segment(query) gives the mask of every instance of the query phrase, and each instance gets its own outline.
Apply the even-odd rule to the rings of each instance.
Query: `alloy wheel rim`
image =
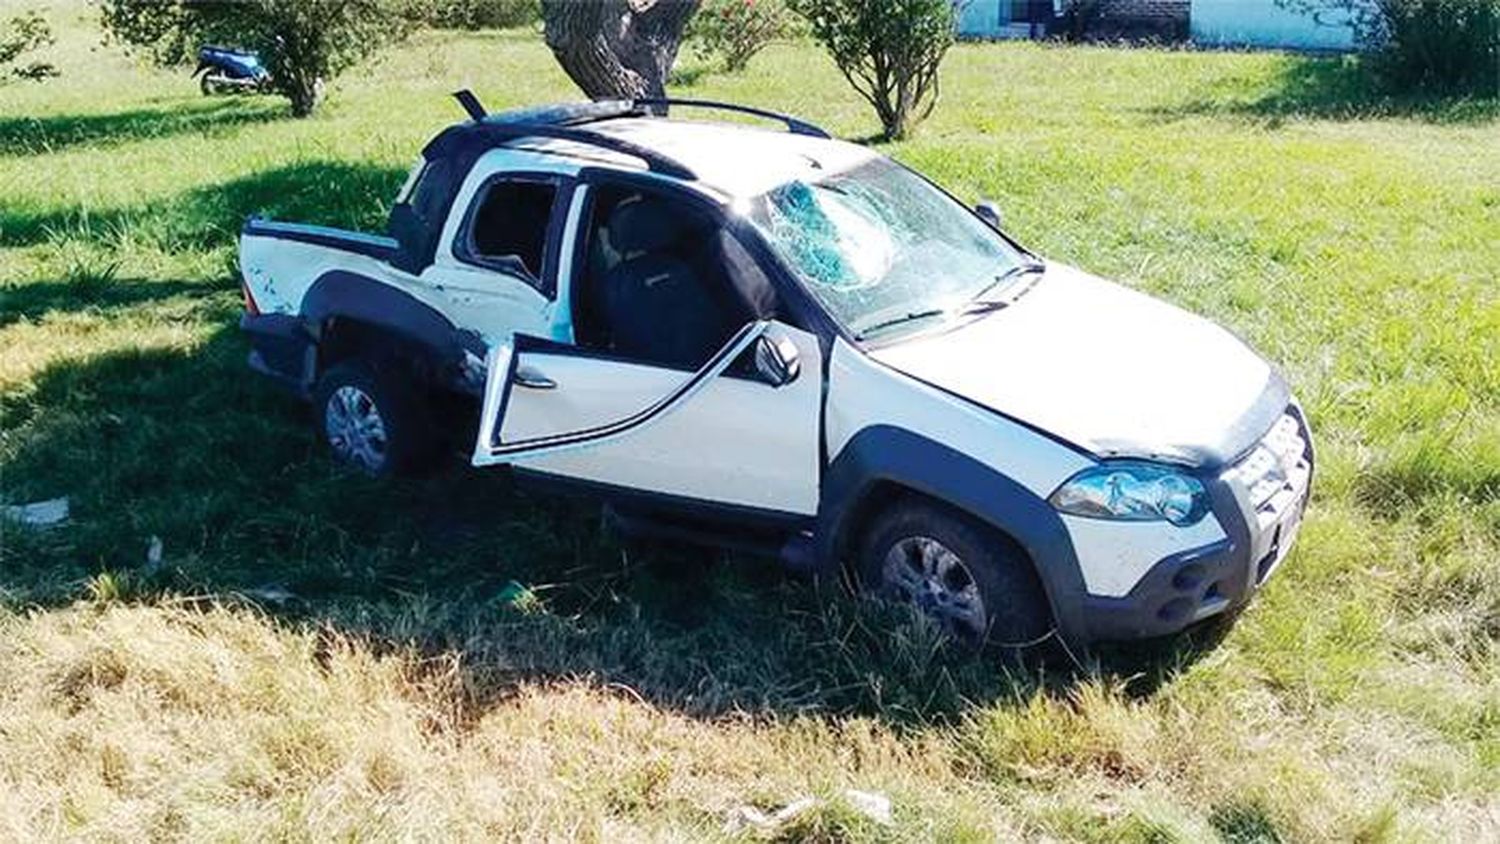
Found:
[[[325,408],[325,429],[328,441],[337,456],[370,472],[376,472],[382,468],[387,457],[389,443],[383,419],[373,398],[363,390],[353,385],[339,387],[330,397]]]
[[[938,540],[922,536],[902,538],[888,550],[882,565],[883,585],[889,597],[913,604],[925,614],[942,625],[951,635],[974,640],[982,638],[986,631],[986,613],[977,582],[960,556]]]

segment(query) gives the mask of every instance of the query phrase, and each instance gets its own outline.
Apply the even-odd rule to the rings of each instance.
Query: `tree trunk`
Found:
[[[590,99],[664,97],[666,79],[674,63],[686,24],[702,0],[542,0],[545,41],[566,73]]]
[[[309,79],[304,75],[298,75],[281,86],[283,94],[290,100],[292,115],[298,118],[308,117],[313,113],[320,101],[323,87],[320,79],[314,78]]]

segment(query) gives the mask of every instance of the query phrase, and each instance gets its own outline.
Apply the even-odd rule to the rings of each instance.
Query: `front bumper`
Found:
[[[1156,562],[1124,596],[1085,595],[1083,613],[1090,640],[1117,640],[1153,637],[1176,633],[1196,623],[1245,606],[1279,566],[1295,541],[1311,487],[1313,450],[1301,409],[1293,405],[1251,452],[1212,477],[1203,478],[1212,500],[1213,512],[1224,528],[1225,537],[1212,543],[1173,553]],[[1277,471],[1268,482],[1263,451],[1275,458]],[[1272,483],[1285,474],[1284,483]]]

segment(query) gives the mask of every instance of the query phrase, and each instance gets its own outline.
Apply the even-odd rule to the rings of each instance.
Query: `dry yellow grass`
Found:
[[[1106,684],[1086,681],[1068,696],[1039,695],[974,713],[962,724],[897,731],[875,719],[689,717],[649,703],[628,688],[585,679],[493,686],[479,679],[498,666],[468,665],[460,654],[383,649],[329,629],[290,629],[249,608],[133,606],[104,603],[0,618],[0,829],[10,839],[359,839],[692,840],[718,836],[733,807],[744,803],[773,808],[804,795],[835,796],[848,786],[893,795],[899,823],[886,829],[831,806],[811,817],[836,834],[914,840],[1042,837],[1043,833],[1208,838],[1225,829],[1317,840],[1410,838],[1481,841],[1500,835],[1500,795],[1437,737],[1396,716],[1370,722],[1357,711],[1288,712],[1269,694],[1241,694],[1228,714],[1194,692],[1191,676],[1169,693],[1135,701]],[[1437,799],[1397,825],[1391,795],[1367,769],[1389,766],[1428,779]],[[1186,809],[1192,805],[1226,807],[1216,817]]]

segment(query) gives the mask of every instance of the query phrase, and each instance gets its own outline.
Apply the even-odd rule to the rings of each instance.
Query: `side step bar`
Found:
[[[679,542],[724,549],[757,557],[777,560],[782,566],[795,573],[813,575],[821,573],[811,531],[798,531],[789,536],[779,532],[746,532],[718,529],[710,526],[636,513],[625,513],[607,504],[604,509],[605,524],[610,529],[626,537]]]

